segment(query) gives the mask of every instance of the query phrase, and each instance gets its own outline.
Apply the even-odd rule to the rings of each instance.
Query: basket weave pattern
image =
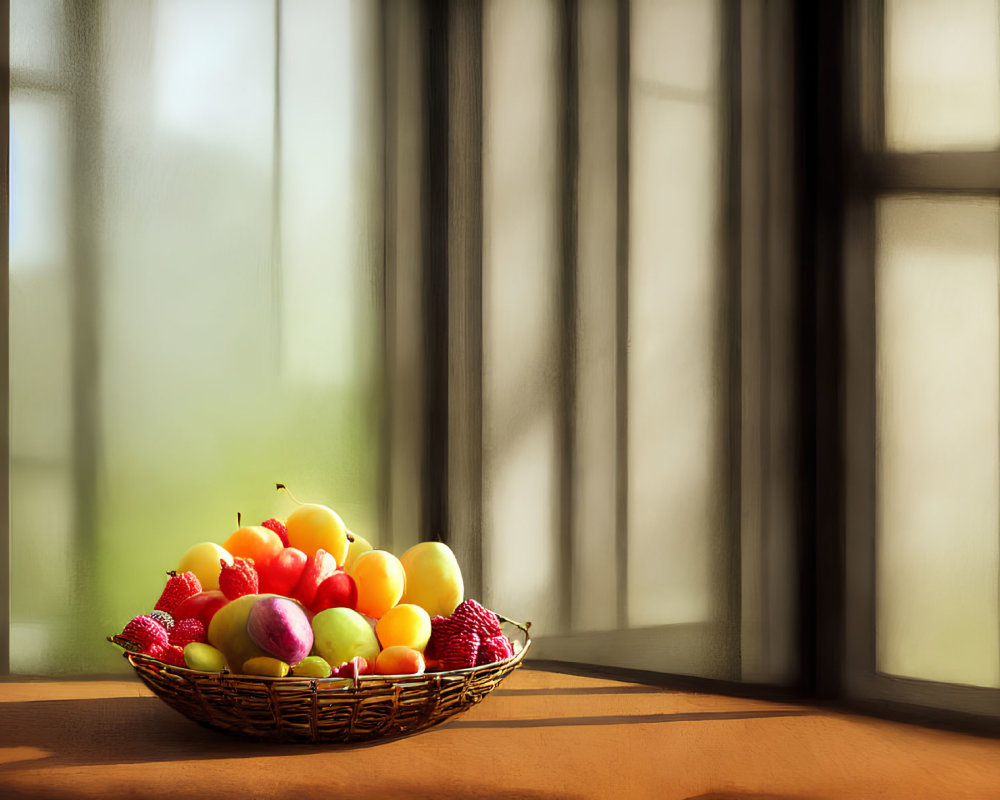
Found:
[[[388,738],[414,733],[441,723],[480,702],[520,665],[530,644],[527,624],[511,623],[523,637],[523,644],[515,655],[503,661],[467,669],[410,676],[357,675],[353,678],[274,678],[206,672],[172,666],[145,654],[125,651],[124,655],[150,690],[171,707],[198,723],[239,735],[262,740],[311,743],[346,743]]]

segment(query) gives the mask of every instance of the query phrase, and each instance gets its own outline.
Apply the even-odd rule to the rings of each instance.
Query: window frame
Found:
[[[867,710],[879,710],[978,727],[1000,717],[1000,688],[976,687],[902,677],[878,672],[876,650],[877,511],[876,438],[876,330],[875,279],[877,238],[876,206],[879,196],[906,194],[1000,196],[1000,150],[975,152],[888,152],[884,144],[884,1],[851,0],[845,15],[839,51],[844,78],[840,127],[843,140],[844,177],[833,193],[842,199],[843,248],[840,269],[839,326],[843,414],[840,445],[843,455],[843,616],[837,636],[843,643],[841,689],[846,700]]]

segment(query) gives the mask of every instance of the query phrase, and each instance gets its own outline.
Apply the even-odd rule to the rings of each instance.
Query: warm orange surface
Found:
[[[153,698],[137,681],[0,682],[0,798],[65,798],[168,797],[229,798],[527,798],[680,798],[766,800],[794,798],[1000,798],[1000,741],[932,730],[796,706],[672,691],[652,687],[523,669],[479,706],[439,728],[396,742],[357,747],[257,745],[197,726]]]

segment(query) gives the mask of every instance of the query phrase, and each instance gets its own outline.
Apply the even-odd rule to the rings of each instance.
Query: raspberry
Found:
[[[201,592],[202,588],[200,581],[194,573],[189,571],[179,574],[174,570],[166,573],[170,576],[162,593],[155,606],[155,610],[161,610],[172,614],[180,603],[192,596]]]
[[[456,622],[461,630],[468,630],[476,633],[482,638],[486,638],[501,635],[502,631],[498,617],[473,599],[467,599],[460,604],[452,614],[450,618]]]
[[[168,634],[165,628],[157,621],[149,616],[141,615],[132,619],[124,628],[120,636],[125,642],[134,645],[134,650],[145,653],[150,654],[152,649],[157,647],[162,648],[168,645]]]
[[[447,670],[460,669],[475,666],[481,641],[477,633],[463,632],[450,637],[441,645],[438,656],[443,666]]]
[[[436,616],[431,619],[432,632],[424,651],[425,658],[438,659],[442,644],[448,640],[457,631],[457,627],[454,621],[447,617]]]
[[[188,618],[177,621],[169,634],[169,644],[183,647],[187,644],[193,642],[206,642],[206,632],[204,624],[200,620],[193,618]]]
[[[219,578],[219,588],[229,600],[234,600],[239,597],[258,593],[259,579],[252,559],[245,559],[237,558],[232,565],[220,559],[220,563],[222,567]]]
[[[289,541],[285,524],[275,518],[271,518],[262,523],[262,526],[269,529],[278,535],[285,547],[289,547]]]
[[[513,655],[513,649],[510,642],[505,635],[500,635],[489,637],[482,640],[477,656],[476,661],[477,666],[505,660]]]
[[[169,632],[172,628],[174,624],[174,617],[169,613],[162,610],[154,610],[147,616],[149,616],[157,621]]]

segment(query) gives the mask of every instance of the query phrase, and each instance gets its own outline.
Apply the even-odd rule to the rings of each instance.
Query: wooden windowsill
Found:
[[[10,679],[0,683],[0,797],[65,798],[169,797],[230,798],[272,797],[487,798],[677,798],[767,800],[798,798],[994,798],[1000,786],[1000,741],[874,719],[805,706],[681,691],[524,667],[479,706],[437,728],[397,741],[354,747],[255,744],[195,725],[156,699],[134,678],[85,681]]]

